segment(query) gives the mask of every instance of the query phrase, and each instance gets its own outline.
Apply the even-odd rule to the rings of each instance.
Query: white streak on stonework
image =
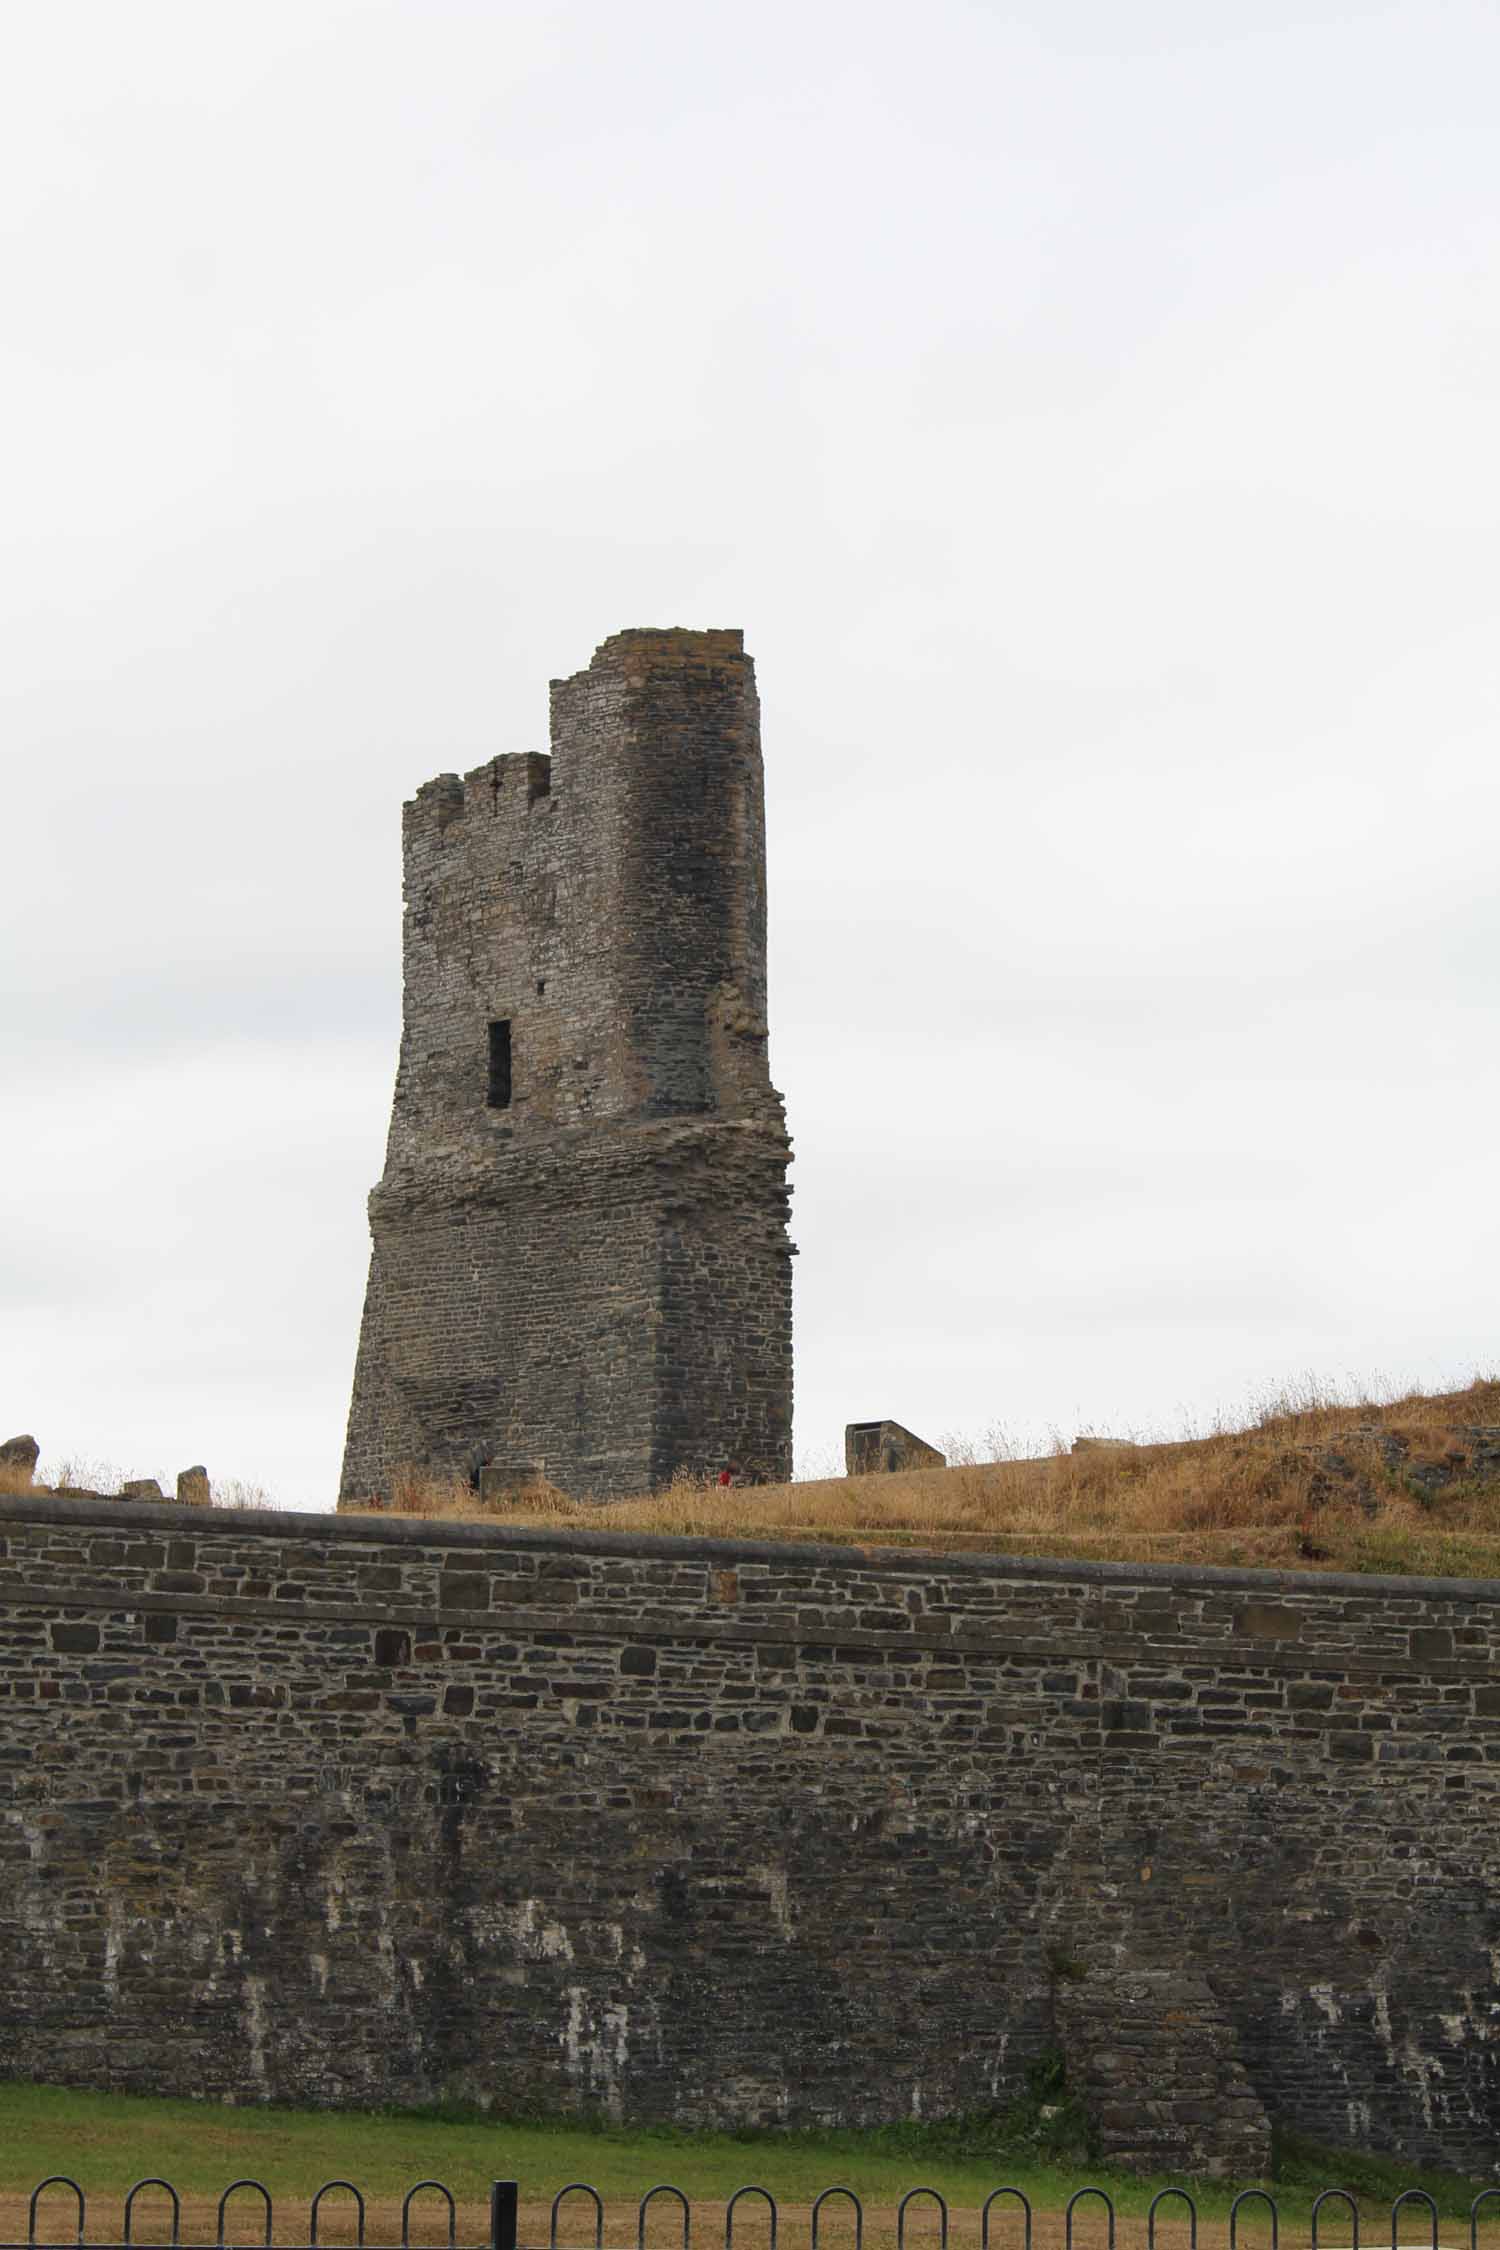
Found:
[[[1451,2043],[1457,2045],[1471,2038],[1487,2044],[1496,2037],[1495,2019],[1500,2013],[1500,2005],[1493,2001],[1480,2002],[1470,1987],[1460,1989],[1461,2009],[1453,2014],[1440,2014],[1439,2019]]]
[[[629,2060],[630,2011],[624,2004],[608,2004],[600,2011],[597,2023],[593,2018],[589,1998],[583,1986],[568,1987],[568,2014],[560,2036],[568,2076],[600,2101],[607,2115],[618,2120],[623,2114],[623,2082]]]
[[[783,1939],[791,1941],[794,1935],[794,1924],[789,1901],[788,1878],[784,1867],[761,1866],[748,1870],[751,1880],[763,1888],[766,1893],[773,1917]]]
[[[118,1967],[122,1943],[118,1904],[112,1897],[108,1904],[104,1943],[102,1978],[106,2004],[113,2009],[118,1999]]]
[[[500,1927],[519,1952],[528,1959],[574,1961],[574,1949],[567,1929],[561,1922],[548,1918],[544,1904],[539,1899],[529,1898],[513,1909],[501,1909],[498,1919]]]
[[[266,2032],[263,1979],[248,1975],[244,1981],[244,2008],[246,2048],[252,2076],[263,2095],[270,2092],[265,2047]]]
[[[1445,2075],[1442,2066],[1435,2057],[1421,2053],[1413,2040],[1408,2039],[1401,2052],[1401,2066],[1405,2075],[1416,2083],[1424,2124],[1431,2129],[1434,2115],[1433,2094],[1433,2081],[1441,2082]]]
[[[377,1955],[380,1967],[384,2004],[389,2013],[398,2013],[402,2004],[400,1972],[393,1938],[388,1929],[382,1926],[377,1943]]]

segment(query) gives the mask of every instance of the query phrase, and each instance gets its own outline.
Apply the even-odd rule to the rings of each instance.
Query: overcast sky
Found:
[[[191,1460],[305,1506],[334,1495],[399,1029],[399,805],[429,775],[546,744],[546,687],[624,625],[743,626],[762,686],[770,839],[772,1062],[796,1140],[798,1455],[831,1467],[846,1419],[893,1415],[928,1436],[1179,1430],[1290,1379],[1444,1382],[1496,1364],[1499,929],[1500,14],[1492,0],[923,0],[636,0],[38,0],[7,10],[0,102],[4,1034],[0,1049],[0,1432],[34,1429],[45,1454],[169,1477]]]

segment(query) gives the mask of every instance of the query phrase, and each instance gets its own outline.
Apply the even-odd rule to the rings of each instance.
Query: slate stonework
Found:
[[[369,1203],[373,1248],[340,1492],[347,1498],[386,1497],[402,1467],[518,1486],[541,1473],[580,1498],[638,1492],[737,1462],[749,1477],[790,1475],[792,1364],[786,1125],[767,1062],[764,808],[757,691],[739,632],[639,631],[607,640],[584,672],[552,686],[552,756],[512,755],[427,783],[405,809],[404,1025],[385,1172]]]
[[[1488,2165],[1496,2142],[1500,1587],[532,1532],[414,1520],[308,1517],[22,1497],[0,1499],[0,1986],[8,2019],[0,2066],[15,2077],[246,2100],[540,2104],[639,2119],[849,2123],[977,2109],[1018,2091],[1027,2063],[1061,2043],[1112,2149],[1138,2160],[1235,2167],[1264,2144],[1265,2118],[1425,2160]]]

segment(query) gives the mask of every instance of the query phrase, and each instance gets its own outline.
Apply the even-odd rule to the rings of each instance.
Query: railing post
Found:
[[[491,2217],[490,2250],[517,2250],[519,2183],[513,2180],[492,2182],[490,2211]]]

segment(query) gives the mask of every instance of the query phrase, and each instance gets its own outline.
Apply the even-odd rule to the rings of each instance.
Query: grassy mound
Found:
[[[407,1475],[396,1490],[395,1512],[552,1526],[1033,1555],[1500,1578],[1500,1379],[1486,1378],[1458,1391],[1384,1400],[1277,1400],[1249,1426],[1166,1443],[1083,1438],[1044,1457],[958,1463],[942,1469],[730,1489],[684,1480],[662,1493],[600,1506],[570,1501],[540,1481],[502,1503],[483,1503],[464,1486]]]

